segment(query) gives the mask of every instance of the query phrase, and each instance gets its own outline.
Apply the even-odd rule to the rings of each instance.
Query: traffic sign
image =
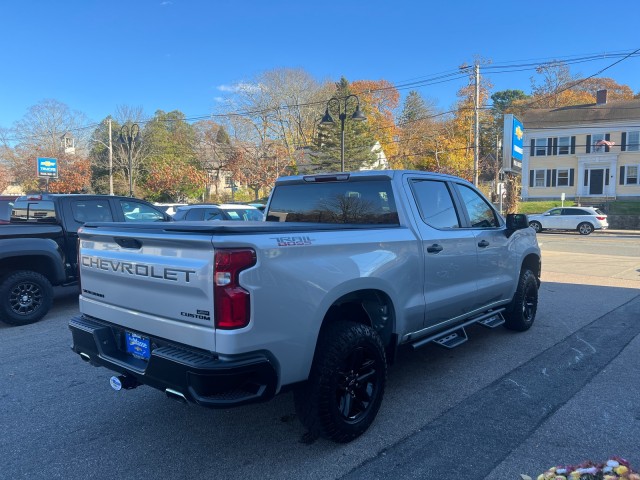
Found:
[[[37,162],[38,176],[41,177],[54,178],[58,178],[58,164],[56,158],[42,158],[37,158]]]

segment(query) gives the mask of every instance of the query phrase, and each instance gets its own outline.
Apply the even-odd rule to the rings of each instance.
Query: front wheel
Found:
[[[538,283],[535,275],[530,269],[523,269],[520,275],[516,292],[511,302],[504,313],[505,321],[505,328],[517,331],[526,331],[531,327],[534,321],[537,310],[538,296]]]
[[[536,233],[539,233],[543,231],[542,226],[540,222],[536,221],[531,221],[529,224],[529,226],[533,228]]]
[[[591,224],[587,222],[582,222],[584,223],[579,224],[577,228],[578,232],[582,235],[588,235],[592,233],[594,229],[594,228]]]
[[[348,321],[339,321],[326,325],[321,331],[309,379],[293,392],[297,415],[312,437],[322,436],[339,443],[345,443],[355,439],[367,430],[375,418],[380,407],[386,382],[387,366],[383,344],[377,332],[367,325]]]
[[[0,319],[9,324],[18,326],[33,323],[41,319],[50,310],[53,300],[53,289],[48,279],[37,272],[22,270],[9,275],[0,283]]]

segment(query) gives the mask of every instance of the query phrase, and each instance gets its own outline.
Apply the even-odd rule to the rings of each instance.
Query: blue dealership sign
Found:
[[[524,131],[523,124],[513,114],[504,114],[503,146],[503,170],[520,173],[522,169]]]
[[[37,158],[37,162],[38,176],[43,177],[58,178],[58,166],[57,159],[53,158],[41,158]]]

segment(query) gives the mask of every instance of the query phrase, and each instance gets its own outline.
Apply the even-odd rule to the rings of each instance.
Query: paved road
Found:
[[[625,253],[639,238],[616,238],[603,253],[603,239],[595,235],[584,237],[561,234],[541,235],[544,271],[537,322],[531,330],[519,335],[500,328],[492,331],[477,327],[470,329],[470,342],[452,351],[429,346],[417,351],[402,351],[390,370],[388,387],[380,414],[369,432],[349,445],[337,445],[321,440],[309,445],[301,442],[304,431],[295,417],[291,394],[284,394],[268,403],[229,410],[215,411],[174,403],[155,390],[143,387],[127,392],[114,392],[108,385],[109,371],[84,364],[69,348],[68,318],[77,312],[74,288],[58,289],[55,307],[43,322],[13,329],[0,324],[0,445],[2,478],[148,478],[230,479],[295,478],[306,479],[345,478],[407,478],[512,479],[523,473],[534,475],[556,462],[578,462],[585,459],[604,460],[607,455],[620,454],[639,466],[640,412],[636,404],[640,380],[635,367],[640,359],[640,257]],[[568,261],[565,249],[574,242],[574,251],[587,250]],[[611,256],[596,268],[582,269],[604,254]]]

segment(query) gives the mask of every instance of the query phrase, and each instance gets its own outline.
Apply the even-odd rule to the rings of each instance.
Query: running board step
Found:
[[[452,349],[464,343],[469,339],[464,328],[460,328],[441,337],[435,339],[433,342],[443,347],[448,349]]]
[[[492,329],[504,324],[505,320],[503,317],[501,312],[499,312],[494,315],[479,321],[477,323],[485,327]]]

